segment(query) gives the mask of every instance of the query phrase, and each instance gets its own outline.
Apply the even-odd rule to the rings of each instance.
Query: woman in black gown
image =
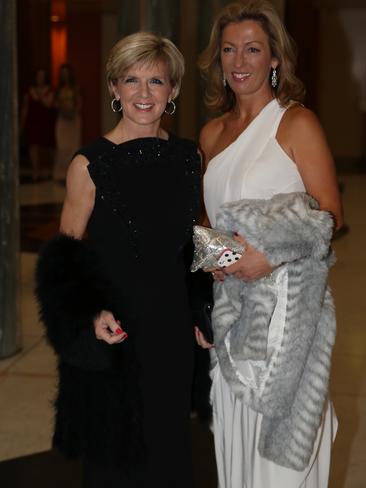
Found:
[[[193,355],[193,330],[187,299],[183,253],[198,212],[201,164],[195,144],[166,132],[159,124],[164,111],[170,114],[175,111],[174,99],[178,94],[184,67],[182,55],[168,39],[141,32],[124,38],[112,49],[107,66],[107,74],[114,111],[121,111],[122,116],[115,129],[79,151],[71,163],[67,178],[67,192],[61,219],[61,236],[45,248],[37,265],[38,296],[49,339],[59,356],[60,383],[56,407],[55,445],[68,455],[82,455],[84,462],[84,487],[104,486],[178,488],[192,487],[189,429],[190,396]],[[87,232],[87,240],[81,240]]]

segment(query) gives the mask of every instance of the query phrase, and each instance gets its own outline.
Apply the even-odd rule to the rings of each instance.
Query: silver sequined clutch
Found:
[[[225,261],[224,253],[227,251],[231,251],[230,256],[234,255],[237,260],[245,250],[244,246],[239,243],[232,237],[230,235],[218,230],[197,225],[193,227],[193,241],[195,246],[193,260],[191,267],[191,271],[194,272],[201,268],[214,268],[223,266],[223,262],[230,264]]]

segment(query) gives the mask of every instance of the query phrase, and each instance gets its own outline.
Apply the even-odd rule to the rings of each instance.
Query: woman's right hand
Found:
[[[205,349],[210,349],[214,347],[214,344],[207,342],[204,336],[197,326],[194,327],[194,328],[196,340],[198,345]]]
[[[122,330],[120,321],[116,320],[111,312],[103,310],[94,320],[94,326],[96,338],[99,340],[102,340],[109,344],[115,344],[123,342],[129,336],[126,332]]]

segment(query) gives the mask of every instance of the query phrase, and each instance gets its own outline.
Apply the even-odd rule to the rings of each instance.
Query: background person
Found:
[[[81,118],[80,116],[81,102],[80,90],[76,83],[74,72],[72,68],[69,64],[63,64],[60,68],[58,85],[55,95],[55,106],[57,109],[57,115],[55,131],[56,143],[56,150],[54,167],[53,172],[53,180],[61,182],[65,181],[67,169],[73,156],[81,144]]]
[[[21,113],[20,122],[20,129],[24,134],[28,145],[32,171],[31,178],[33,182],[37,182],[41,176],[41,167],[46,164],[51,168],[53,164],[53,156],[55,144],[54,127],[55,129],[55,114],[53,108],[54,94],[50,87],[49,78],[45,69],[40,68],[36,70],[32,83],[24,97]]]

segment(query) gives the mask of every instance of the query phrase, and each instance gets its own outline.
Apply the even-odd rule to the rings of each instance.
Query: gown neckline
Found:
[[[256,120],[260,119],[259,118],[264,112],[273,102],[277,100],[276,98],[273,98],[265,105],[262,108],[258,113],[250,122],[244,129],[232,142],[213,157],[209,162],[210,163],[224,153],[235,144],[236,144],[241,137],[246,133]]]
[[[120,143],[115,143],[106,137],[104,136],[100,136],[100,139],[108,143],[112,146],[117,147],[121,147],[130,144],[134,144],[144,142],[156,142],[160,144],[161,143],[168,143],[172,141],[173,136],[169,131],[168,135],[168,139],[164,139],[160,137],[155,136],[151,136],[135,138],[124,141]]]

